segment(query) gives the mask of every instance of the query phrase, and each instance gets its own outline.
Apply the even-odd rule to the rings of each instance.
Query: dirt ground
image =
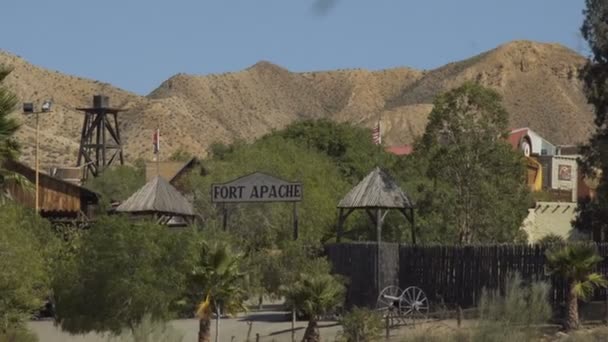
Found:
[[[258,311],[254,310],[234,318],[221,319],[220,325],[220,342],[242,342],[247,341],[248,332],[251,342],[256,341],[256,334],[259,334],[259,341],[265,342],[276,341],[291,341],[292,335],[291,325],[288,312],[274,311],[281,306],[273,302],[273,305],[268,305],[267,310]],[[63,332],[50,321],[33,321],[29,323],[29,328],[38,335],[41,342],[128,342],[125,340],[119,340],[98,334],[73,335]],[[457,321],[453,319],[443,319],[441,320],[430,320],[426,322],[390,330],[390,336],[389,341],[400,341],[409,336],[420,335],[450,333],[457,329]],[[608,328],[601,324],[600,315],[603,311],[603,303],[587,303],[582,307],[581,314],[586,319],[585,328],[579,334],[594,334],[598,332],[607,334],[606,341],[608,341]],[[171,320],[170,325],[184,336],[182,342],[196,341],[198,330],[198,321],[194,319]],[[319,325],[323,341],[335,341],[341,329],[340,325],[335,321],[321,321]],[[542,341],[557,341],[561,340],[557,327],[551,327],[547,329],[547,338]],[[295,341],[301,341],[307,322],[298,320],[295,331]],[[462,328],[466,329],[475,325],[477,321],[472,316],[462,322]],[[212,337],[215,333],[215,322],[212,322]]]
[[[291,323],[283,320],[285,313],[277,312],[260,312],[237,318],[225,319],[221,321],[220,342],[243,342],[247,340],[249,326],[248,322],[252,322],[250,338],[251,342],[256,341],[256,334],[260,334],[259,341],[268,342],[275,341],[280,342],[284,341],[291,342]],[[462,322],[462,327],[458,328],[455,320],[433,320],[424,323],[390,330],[389,342],[403,341],[407,336],[435,335],[449,334],[458,329],[465,329],[472,327],[477,322],[473,320],[466,320]],[[63,332],[50,321],[35,321],[29,323],[29,328],[39,336],[41,342],[131,342],[124,339],[115,339],[97,334],[77,335],[71,335]],[[605,336],[608,342],[608,329],[604,325],[592,324],[586,324],[584,328],[576,332],[568,341],[603,341],[602,337],[596,336]],[[198,321],[192,319],[170,321],[172,327],[183,334],[183,342],[197,341]],[[320,330],[323,341],[335,341],[341,329],[340,325],[332,321],[320,322]],[[568,335],[558,332],[557,327],[544,327],[546,334],[538,341],[547,342],[563,341]],[[295,341],[301,341],[307,322],[299,321],[296,326]],[[212,325],[212,337],[215,333],[214,325]]]
[[[257,312],[241,317],[224,319],[220,320],[220,341],[235,342],[246,341],[249,328],[248,322],[252,322],[250,340],[255,341],[256,334],[260,334],[260,341],[291,341],[291,322],[285,320],[286,313],[278,312]],[[76,335],[70,335],[55,327],[52,321],[34,321],[29,323],[29,328],[39,336],[41,342],[107,342],[110,338],[98,334]],[[198,321],[194,319],[173,320],[169,324],[184,335],[183,341],[195,341],[198,333]],[[326,321],[328,322],[320,322],[322,337],[328,341],[333,341],[341,328],[336,322]],[[307,321],[298,321],[296,327],[296,340],[301,341]],[[212,337],[215,333],[215,322],[212,322]]]
[[[269,342],[274,341],[291,341],[291,322],[286,320],[287,312],[264,311],[254,312],[240,317],[224,319],[220,321],[220,342],[241,342],[246,341],[249,328],[248,322],[252,322],[250,338],[252,342],[256,340],[256,334],[260,335],[259,341]],[[39,336],[41,342],[103,342],[116,341],[98,334],[73,335],[63,332],[50,321],[34,321],[29,323],[29,328]],[[440,322],[434,321],[423,324],[418,324],[414,327],[405,327],[390,330],[391,341],[398,341],[409,334],[430,329],[451,329],[456,328],[456,320],[446,320]],[[170,325],[184,335],[183,342],[196,341],[198,330],[198,321],[194,319],[171,320]],[[338,334],[342,329],[336,321],[324,321],[319,323],[322,337],[324,341],[335,341]],[[296,325],[295,339],[300,342],[307,323],[299,320]],[[212,337],[215,333],[215,326],[213,321],[212,326]]]

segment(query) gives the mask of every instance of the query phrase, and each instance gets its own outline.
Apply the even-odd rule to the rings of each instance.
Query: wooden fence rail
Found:
[[[558,305],[564,302],[567,294],[567,285],[562,279],[549,276],[546,272],[545,246],[535,245],[495,245],[473,246],[417,246],[382,243],[379,249],[377,243],[345,243],[327,245],[325,249],[328,258],[332,264],[334,272],[345,276],[349,279],[347,297],[347,305],[374,307],[380,289],[390,285],[397,285],[403,289],[409,286],[417,286],[423,289],[432,302],[450,305],[459,305],[464,308],[474,306],[478,303],[483,289],[503,289],[508,274],[518,272],[525,281],[542,280],[549,282],[552,286],[550,298],[553,305]],[[599,264],[597,271],[608,277],[608,257]],[[597,244],[599,254],[603,257],[608,256],[608,243]],[[594,300],[604,300],[605,290],[596,290]]]

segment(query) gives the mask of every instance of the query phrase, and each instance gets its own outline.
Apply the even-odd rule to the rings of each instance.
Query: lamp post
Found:
[[[35,151],[35,209],[38,214],[39,210],[39,113],[47,113],[51,111],[52,102],[47,100],[43,104],[40,111],[36,111],[33,103],[23,103],[23,110],[24,114],[31,114],[35,115],[35,146],[36,144]]]

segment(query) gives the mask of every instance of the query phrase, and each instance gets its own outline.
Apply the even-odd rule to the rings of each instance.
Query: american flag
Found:
[[[374,144],[379,145],[382,143],[380,121],[378,121],[376,125],[372,130],[372,140]]]
[[[154,154],[158,154],[160,150],[160,132],[159,128],[157,128],[153,136],[153,150]]]

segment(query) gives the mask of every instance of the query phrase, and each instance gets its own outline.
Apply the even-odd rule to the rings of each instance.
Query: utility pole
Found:
[[[39,114],[51,112],[52,103],[48,100],[43,103],[40,111],[36,111],[34,107],[33,103],[23,103],[23,114],[35,114],[35,209],[38,214],[40,209],[39,192],[39,172],[40,174],[39,160]]]

